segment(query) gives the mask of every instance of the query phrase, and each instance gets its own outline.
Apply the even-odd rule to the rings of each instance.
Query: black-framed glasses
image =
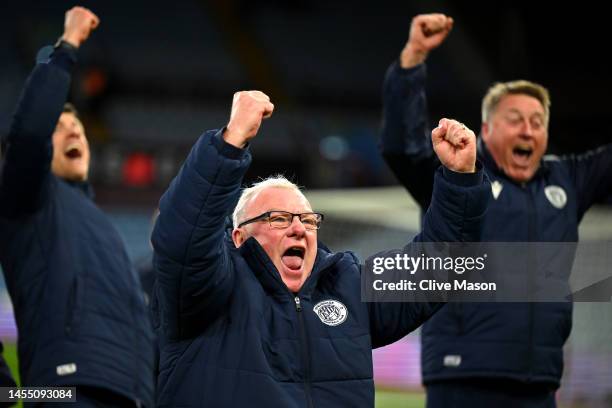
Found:
[[[263,220],[267,220],[271,228],[280,229],[284,229],[289,227],[293,221],[293,217],[298,217],[306,230],[318,230],[324,218],[323,214],[315,212],[298,213],[298,214],[285,211],[280,211],[274,210],[265,212],[257,216],[244,221],[239,224],[238,228],[248,224]]]

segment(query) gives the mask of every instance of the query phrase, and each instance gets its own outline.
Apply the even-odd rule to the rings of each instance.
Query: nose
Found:
[[[83,134],[83,130],[80,124],[76,119],[72,118],[71,118],[60,123],[62,124],[62,125],[68,135],[68,137],[79,137]]]
[[[306,229],[299,217],[300,216],[295,215],[292,219],[292,222],[288,229],[288,236],[290,236],[301,237],[305,235],[306,231]]]
[[[81,135],[76,129],[74,130],[70,130],[66,137],[68,139],[80,139]]]
[[[69,129],[68,133],[67,138],[81,138],[82,134],[78,126],[79,125],[73,124]]]
[[[521,135],[520,136],[524,138],[531,138],[533,135],[533,128],[529,120],[527,119],[522,121],[521,131]]]

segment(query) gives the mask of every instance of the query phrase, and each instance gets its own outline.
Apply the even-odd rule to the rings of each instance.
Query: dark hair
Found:
[[[79,118],[80,120],[78,111],[76,108],[72,103],[68,102],[66,102],[63,107],[63,109],[62,113],[70,113],[75,115],[75,117]]]

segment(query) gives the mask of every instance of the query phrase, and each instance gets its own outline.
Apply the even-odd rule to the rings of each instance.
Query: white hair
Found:
[[[299,187],[290,181],[284,176],[279,174],[279,175],[272,176],[255,183],[250,187],[244,189],[233,212],[232,219],[234,228],[237,228],[240,222],[244,218],[248,204],[257,197],[259,193],[268,188],[280,188],[291,189],[300,194],[307,201]]]

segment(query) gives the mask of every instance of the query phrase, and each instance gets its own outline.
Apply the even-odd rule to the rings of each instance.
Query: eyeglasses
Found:
[[[294,217],[298,217],[306,230],[318,230],[324,218],[324,214],[313,212],[301,213],[297,214],[284,211],[267,211],[265,213],[244,221],[238,225],[238,228],[248,224],[263,220],[267,220],[271,228],[280,229],[288,228],[292,223]]]

